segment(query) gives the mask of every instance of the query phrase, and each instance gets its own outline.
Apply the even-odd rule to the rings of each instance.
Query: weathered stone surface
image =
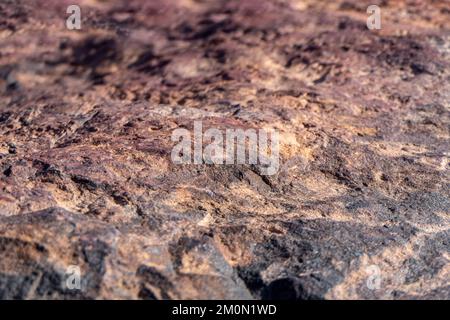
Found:
[[[300,1],[289,0],[199,1],[80,1],[83,19],[80,32],[65,29],[66,7],[74,1],[39,0],[35,1],[0,1],[0,298],[6,299],[210,299],[283,298],[294,299],[418,299],[449,299],[450,155],[450,7],[447,1]],[[266,177],[247,165],[175,165],[170,160],[172,130],[182,127],[192,128],[194,120],[202,120],[204,127],[232,128],[237,127],[273,128],[281,132],[281,166],[277,175]],[[372,32],[366,28],[367,6],[376,3],[382,7],[382,30]],[[82,272],[82,290],[70,290],[64,286],[69,265],[78,265]],[[380,270],[381,286],[370,290],[368,270],[374,266]]]

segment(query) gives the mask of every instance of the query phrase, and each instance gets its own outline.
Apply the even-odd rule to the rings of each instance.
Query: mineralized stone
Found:
[[[307,0],[216,0],[212,1],[122,0],[108,1],[2,0],[0,10],[0,299],[450,299],[450,6],[447,1]],[[280,132],[280,167],[276,175],[264,176],[252,165],[178,165],[171,162],[172,132],[179,127],[192,130],[194,121],[202,121],[204,128],[264,128]],[[78,1],[82,15],[81,31],[66,29],[66,7]],[[367,29],[368,5],[380,5],[382,22],[380,31]],[[80,270],[80,288],[72,289],[66,285],[73,265]]]

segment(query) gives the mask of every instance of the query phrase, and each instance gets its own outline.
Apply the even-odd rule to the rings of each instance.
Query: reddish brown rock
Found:
[[[0,299],[198,299],[286,298],[291,299],[403,299],[418,298],[449,299],[450,153],[450,6],[444,1],[191,1],[82,1],[82,31],[65,29],[67,1],[0,1]],[[274,128],[281,134],[280,169],[275,176],[264,176],[249,165],[175,165],[170,159],[172,130],[182,127],[192,129],[194,120],[202,120],[204,128]],[[366,29],[366,7],[377,2],[382,9],[382,30]],[[82,289],[72,291],[65,286],[68,266],[80,266]],[[371,271],[378,270],[380,282],[373,288]]]

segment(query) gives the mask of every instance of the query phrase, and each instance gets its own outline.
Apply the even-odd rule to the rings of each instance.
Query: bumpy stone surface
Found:
[[[422,298],[449,299],[450,155],[450,6],[448,1],[408,1],[226,0],[78,1],[82,9],[82,31],[65,29],[66,8],[77,1],[43,0],[1,0],[0,11],[0,298],[7,299],[173,299],[256,298],[321,299],[372,298],[399,299]],[[202,120],[204,127],[232,128],[236,127],[275,128],[281,136],[281,166],[277,175],[265,177],[248,165],[175,165],[170,160],[172,130],[182,127],[192,128],[194,120]],[[367,6],[378,3],[382,11],[382,30],[366,29]],[[67,268],[73,264],[80,267],[82,290],[69,290],[65,285]],[[373,279],[372,270],[379,270],[380,283]]]

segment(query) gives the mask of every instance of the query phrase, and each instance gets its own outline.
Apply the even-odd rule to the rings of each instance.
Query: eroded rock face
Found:
[[[450,153],[450,6],[443,1],[380,1],[383,28],[377,32],[366,29],[367,6],[377,1],[116,1],[82,1],[82,31],[66,30],[64,13],[70,1],[0,1],[0,298],[7,299],[269,299],[422,298],[449,299]],[[204,128],[274,128],[281,134],[280,169],[274,176],[263,176],[249,165],[175,165],[171,160],[173,129],[192,127],[195,120],[202,120]],[[81,269],[81,290],[70,290],[66,284],[68,267],[75,265]]]

